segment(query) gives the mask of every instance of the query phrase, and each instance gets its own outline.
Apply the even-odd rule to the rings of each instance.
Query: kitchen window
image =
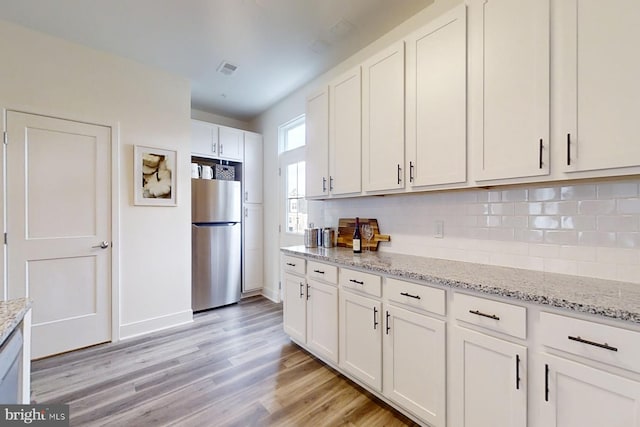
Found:
[[[300,116],[280,126],[279,131],[280,162],[281,200],[283,211],[281,222],[281,231],[295,235],[302,234],[307,222],[307,203],[305,199],[305,121],[304,116]]]

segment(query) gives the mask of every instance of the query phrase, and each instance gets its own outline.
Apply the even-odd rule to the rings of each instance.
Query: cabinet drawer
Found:
[[[337,284],[337,279],[338,275],[337,271],[337,267],[313,261],[307,261],[307,273],[308,277],[313,278],[327,282],[333,284]]]
[[[456,319],[522,339],[526,339],[526,308],[510,304],[464,294],[454,293],[453,309]]]
[[[287,255],[283,255],[283,266],[284,270],[292,273],[297,274],[304,275],[306,270],[305,269],[305,261],[304,259]]]
[[[342,287],[356,290],[372,296],[381,297],[381,277],[377,275],[341,268],[339,278],[339,282]]]
[[[577,355],[632,371],[640,372],[640,333],[616,327],[564,316],[543,312],[540,316],[541,341],[543,345]]]
[[[408,282],[395,279],[387,278],[383,289],[384,293],[385,299],[391,302],[395,302],[441,315],[445,315],[445,291],[441,289],[431,288],[431,287]]]

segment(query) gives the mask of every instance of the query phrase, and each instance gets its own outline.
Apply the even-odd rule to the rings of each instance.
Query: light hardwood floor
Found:
[[[193,324],[114,344],[107,344],[32,362],[32,400],[36,403],[66,403],[70,405],[71,425],[76,426],[285,426],[402,426],[416,424],[292,343],[282,330],[282,306],[261,297],[254,297],[234,305],[195,315]]]

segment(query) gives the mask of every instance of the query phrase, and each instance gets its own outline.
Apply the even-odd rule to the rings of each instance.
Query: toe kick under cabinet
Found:
[[[499,296],[420,281],[412,281],[308,258],[283,254],[284,329],[296,343],[423,426],[442,427],[640,427],[640,328],[631,322],[622,322]]]

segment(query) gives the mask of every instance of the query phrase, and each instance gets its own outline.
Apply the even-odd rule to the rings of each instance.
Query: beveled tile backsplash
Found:
[[[565,185],[538,185],[511,187],[503,189],[478,189],[433,193],[426,193],[325,201],[309,212],[315,223],[335,226],[339,218],[356,216],[377,218],[383,233],[392,235],[392,241],[381,246],[381,250],[386,251],[501,265],[635,282],[640,284],[640,178]],[[435,221],[444,221],[444,238],[434,238]]]

